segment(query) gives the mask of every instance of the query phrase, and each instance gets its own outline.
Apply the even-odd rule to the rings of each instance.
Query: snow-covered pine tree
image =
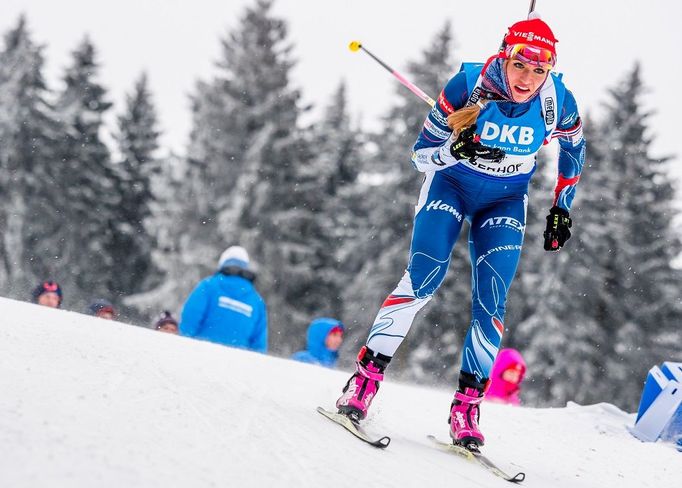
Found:
[[[121,295],[130,295],[148,287],[148,280],[153,270],[151,255],[154,245],[153,236],[149,235],[144,223],[150,214],[150,203],[153,196],[151,192],[150,179],[157,149],[159,135],[156,111],[150,93],[146,74],[142,74],[135,84],[133,91],[126,98],[125,112],[118,117],[118,128],[117,141],[122,159],[114,168],[117,175],[115,192],[120,196],[120,204],[115,208],[116,213],[114,222],[115,230],[112,240],[107,243],[106,250],[117,264],[118,272],[112,276],[112,292]]]
[[[297,201],[293,207],[283,212],[287,223],[285,230],[288,242],[299,247],[295,250],[296,264],[291,267],[287,285],[287,293],[295,317],[290,325],[295,344],[299,349],[305,346],[306,329],[312,317],[323,315],[343,319],[342,293],[350,278],[342,261],[346,244],[354,238],[354,219],[353,210],[355,195],[351,196],[362,161],[362,142],[357,130],[352,126],[348,112],[345,83],[338,86],[320,121],[304,132],[306,144],[310,154],[295,169],[297,176],[296,190]]]
[[[53,108],[47,100],[49,95],[42,73],[43,63],[42,48],[34,43],[27,28],[25,19],[22,15],[15,27],[6,32],[4,49],[0,54],[0,200],[0,236],[0,292],[5,296],[27,299],[35,280],[54,278],[60,279],[59,270],[52,267],[54,253],[53,240],[54,226],[47,223],[56,209],[55,201],[60,197],[54,190],[52,176],[61,170],[59,159],[53,152],[60,128],[54,116]]]
[[[218,73],[211,81],[199,81],[191,97],[193,122],[186,158],[170,157],[167,165],[156,164],[152,184],[154,200],[151,204],[152,215],[145,224],[158,243],[153,255],[153,263],[162,271],[163,279],[155,287],[126,299],[126,303],[140,310],[167,309],[179,311],[184,300],[200,278],[214,272],[218,256],[228,245],[239,244],[247,248],[254,262],[264,271],[269,265],[257,250],[250,248],[241,229],[240,218],[252,202],[253,190],[261,178],[261,153],[277,132],[275,120],[296,120],[295,100],[299,97],[295,90],[287,91],[288,72],[292,64],[288,59],[288,47],[284,46],[286,30],[283,22],[270,16],[271,1],[257,2],[245,11],[238,26],[222,40],[222,55],[217,63]],[[267,289],[268,279],[262,276],[259,280],[259,290]],[[285,135],[296,126],[281,122],[285,129],[279,133]]]
[[[117,300],[112,294],[114,275],[119,272],[119,264],[109,252],[116,230],[116,208],[120,203],[120,197],[117,193],[116,174],[112,167],[111,156],[101,137],[103,126],[102,116],[112,105],[106,98],[106,89],[96,80],[99,66],[95,58],[95,48],[87,36],[75,49],[71,63],[64,75],[65,88],[61,91],[57,105],[58,113],[67,130],[59,146],[62,160],[59,172],[56,176],[56,187],[63,194],[56,209],[59,225],[55,242],[57,249],[53,251],[64,284],[76,298],[78,305],[83,306],[98,295]]]
[[[672,226],[674,214],[674,187],[665,165],[667,159],[652,157],[648,121],[649,113],[643,107],[642,97],[645,92],[640,67],[637,63],[632,71],[610,92],[611,98],[607,105],[607,115],[601,127],[609,148],[605,153],[604,166],[609,168],[619,180],[615,190],[615,205],[608,218],[615,220],[618,233],[613,238],[614,262],[614,281],[618,287],[618,293],[614,295],[611,313],[601,324],[608,332],[610,353],[604,363],[604,380],[615,387],[610,391],[613,402],[632,409],[636,408],[646,371],[655,363],[671,359],[658,345],[659,338],[670,332],[681,337],[679,325],[682,318],[680,287],[682,271],[671,266],[672,260],[680,255],[682,245]]]
[[[184,220],[196,192],[195,188],[187,184],[189,168],[185,158],[172,155],[162,159],[154,159],[150,161],[150,187],[153,198],[149,203],[150,214],[145,220],[146,233],[151,236],[155,245],[152,251],[152,266],[158,270],[158,281],[150,280],[147,284],[148,288],[124,299],[125,305],[135,308],[143,317],[155,316],[163,310],[168,310],[178,317],[185,299],[204,273],[205,256],[197,256],[193,247],[194,237],[187,232],[188,226]]]

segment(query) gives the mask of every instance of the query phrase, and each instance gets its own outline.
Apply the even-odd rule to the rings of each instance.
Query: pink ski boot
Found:
[[[479,428],[478,423],[480,414],[479,410],[479,406],[484,397],[485,383],[476,381],[475,377],[469,373],[461,372],[460,374],[459,387],[455,394],[451,407],[449,422],[450,428],[450,435],[454,443],[470,449],[477,450],[478,447],[484,445],[484,437]]]
[[[383,373],[391,358],[380,354],[376,354],[366,346],[363,346],[359,352],[356,364],[356,372],[351,376],[344,388],[342,396],[337,400],[336,404],[339,413],[347,416],[355,422],[358,422],[366,417],[369,408],[373,399],[378,391],[381,381],[383,381]]]

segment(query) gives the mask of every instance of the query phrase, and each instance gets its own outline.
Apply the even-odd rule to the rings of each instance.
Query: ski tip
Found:
[[[387,436],[385,436],[378,439],[375,443],[376,447],[385,448],[390,444],[391,440],[391,438]]]
[[[323,407],[319,406],[316,409],[316,411],[324,416],[331,418],[333,416],[337,414],[337,412],[335,411],[329,410]]]
[[[520,483],[524,481],[525,479],[525,473],[521,472],[519,472],[514,476],[507,480],[514,483]]]
[[[332,421],[338,424],[363,441],[375,447],[383,449],[389,445],[391,441],[390,437],[384,436],[377,439],[374,439],[368,436],[358,423],[354,422],[350,416],[335,412],[330,411],[318,406],[316,409],[319,413],[328,418]]]

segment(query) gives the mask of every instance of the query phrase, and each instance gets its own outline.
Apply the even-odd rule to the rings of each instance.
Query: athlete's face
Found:
[[[549,72],[547,69],[531,64],[527,64],[517,60],[511,59],[506,62],[506,73],[510,88],[513,101],[519,103],[527,101],[545,81]]]

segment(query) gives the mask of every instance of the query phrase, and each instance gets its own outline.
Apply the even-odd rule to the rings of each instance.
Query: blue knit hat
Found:
[[[87,307],[87,313],[90,315],[96,316],[100,313],[104,312],[108,312],[115,316],[115,310],[111,302],[105,299],[97,299]]]

